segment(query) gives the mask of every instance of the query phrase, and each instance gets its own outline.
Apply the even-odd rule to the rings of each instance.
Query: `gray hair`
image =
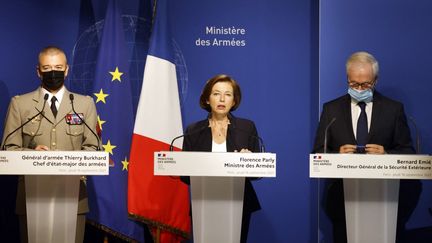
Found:
[[[346,71],[348,74],[348,71],[354,63],[355,64],[371,64],[375,80],[378,77],[379,69],[378,61],[376,60],[374,56],[367,52],[362,51],[360,52],[356,52],[351,55],[348,59],[346,63]]]

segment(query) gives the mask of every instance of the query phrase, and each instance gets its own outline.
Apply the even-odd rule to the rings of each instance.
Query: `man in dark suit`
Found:
[[[415,152],[412,146],[410,133],[403,105],[378,93],[375,89],[377,83],[379,67],[376,59],[370,54],[366,52],[356,52],[349,57],[346,64],[348,87],[348,94],[324,104],[316,136],[313,153],[322,153],[324,149],[324,140],[326,127],[334,120],[327,132],[327,152],[334,153],[403,154],[410,154]],[[333,222],[334,242],[346,242],[345,216],[342,179],[329,180],[324,205],[326,212]]]

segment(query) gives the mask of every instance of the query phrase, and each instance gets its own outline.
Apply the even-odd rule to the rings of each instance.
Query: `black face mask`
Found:
[[[43,86],[50,90],[57,90],[63,86],[65,77],[65,71],[57,71],[54,70],[46,72],[41,72]]]

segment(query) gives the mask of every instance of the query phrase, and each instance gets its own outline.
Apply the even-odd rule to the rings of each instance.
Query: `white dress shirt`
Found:
[[[47,101],[49,106],[51,106],[51,101],[52,97],[55,96],[57,100],[55,104],[58,111],[59,109],[59,107],[65,92],[65,87],[64,85],[57,91],[58,92],[54,95],[53,94],[44,88],[42,88],[42,91],[44,95],[47,94],[49,95]]]

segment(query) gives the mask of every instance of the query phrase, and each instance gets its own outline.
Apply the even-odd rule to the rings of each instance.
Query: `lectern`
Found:
[[[191,196],[193,224],[193,232],[194,242],[201,243],[217,243],[221,242],[228,243],[238,243],[240,239],[242,216],[245,177],[276,177],[276,154],[268,153],[233,153],[229,152],[225,153],[201,152],[156,152],[154,158],[154,174],[159,175],[182,176],[191,176]]]
[[[75,242],[75,237],[78,203],[80,177],[86,175],[108,175],[109,158],[107,152],[73,151],[49,151],[45,152],[35,151],[0,151],[0,174],[6,175],[25,175],[25,181],[28,239],[30,243],[40,243]]]
[[[394,243],[396,239],[396,230],[398,206],[399,186],[399,179],[432,179],[432,157],[428,155],[378,155],[356,154],[310,154],[310,178],[343,178],[344,188],[346,222],[348,243],[355,243],[371,242],[376,243]]]

